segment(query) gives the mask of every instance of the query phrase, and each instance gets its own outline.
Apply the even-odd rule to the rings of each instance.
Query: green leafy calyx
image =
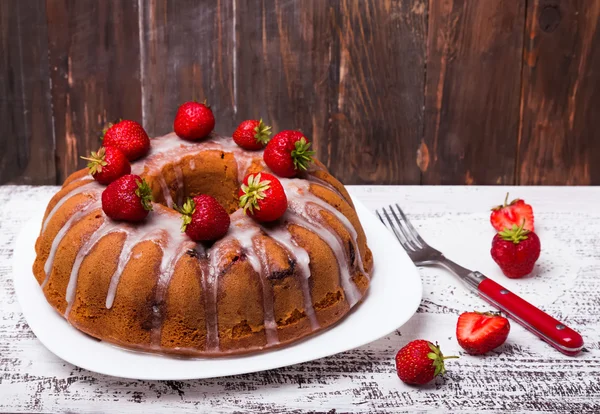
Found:
[[[92,151],[90,157],[80,157],[88,162],[87,166],[91,175],[94,175],[102,172],[102,168],[108,165],[108,164],[105,160],[106,151],[104,147],[102,147],[96,152]]]
[[[295,142],[295,148],[291,154],[294,164],[295,169],[298,170],[300,169],[305,170],[307,169],[309,163],[313,161],[312,157],[316,153],[310,149],[311,143],[306,140],[303,136],[301,139]]]
[[[252,174],[248,176],[247,184],[242,184],[241,189],[244,194],[240,198],[240,207],[243,208],[245,213],[249,211],[252,215],[255,210],[260,210],[259,201],[266,197],[266,191],[270,188],[271,180],[261,180],[261,173],[255,174],[257,175]]]
[[[527,235],[531,232],[523,227],[527,221],[524,219],[520,226],[513,225],[512,229],[505,228],[504,230],[498,233],[501,238],[506,241],[511,241],[515,244],[519,244],[522,241],[528,239]]]
[[[436,341],[435,345],[430,342],[428,344],[431,351],[427,356],[428,358],[432,360],[435,368],[434,376],[443,375],[446,371],[444,364],[444,360],[449,359],[458,358],[458,356],[444,356],[441,351]]]
[[[141,202],[144,209],[148,211],[152,211],[152,192],[150,187],[146,181],[142,178],[141,183],[138,179],[136,182],[137,188],[134,193],[139,197]]]
[[[183,206],[179,207],[175,204],[175,209],[182,214],[182,218],[183,222],[182,221],[181,231],[185,233],[187,226],[192,222],[192,215],[194,214],[196,206],[192,198],[188,197]]]
[[[257,141],[258,142],[262,144],[266,144],[269,142],[271,133],[271,126],[266,125],[264,124],[262,119],[260,119],[259,123],[254,129],[255,134],[254,137]]]

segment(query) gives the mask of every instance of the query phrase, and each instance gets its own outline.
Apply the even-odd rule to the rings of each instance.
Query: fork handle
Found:
[[[578,354],[582,349],[584,344],[583,339],[580,334],[541,310],[505,288],[491,279],[484,276],[478,272],[473,272],[473,276],[480,281],[477,286],[478,293],[483,299],[504,312],[515,321],[564,354],[571,356]]]

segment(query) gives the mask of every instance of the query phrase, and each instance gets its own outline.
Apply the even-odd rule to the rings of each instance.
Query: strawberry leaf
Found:
[[[258,202],[266,197],[266,192],[270,187],[271,180],[261,180],[261,174],[259,173],[255,175],[251,174],[248,178],[248,184],[242,184],[241,189],[244,194],[240,198],[239,206],[245,211],[243,212],[247,214],[248,210],[252,215],[255,210],[261,210]]]
[[[105,160],[106,152],[105,148],[101,147],[97,152],[92,151],[90,157],[85,157],[81,156],[82,159],[89,161],[87,167],[89,170],[89,174],[94,175],[98,173],[102,172],[103,167],[107,166],[109,164]]]
[[[259,123],[260,124],[253,129],[255,133],[254,137],[256,141],[262,144],[266,144],[269,142],[271,133],[271,126],[268,126],[264,124],[262,119],[260,119]]]
[[[315,151],[310,150],[311,143],[307,141],[303,136],[300,140],[295,142],[295,149],[291,152],[291,156],[293,160],[294,166],[296,170],[307,170],[309,163],[313,162],[312,156],[315,155]]]
[[[135,181],[138,187],[135,191],[135,193],[140,199],[142,205],[144,209],[148,211],[152,211],[153,209],[151,202],[153,201],[152,196],[152,192],[150,187],[146,181],[143,178],[142,181]]]

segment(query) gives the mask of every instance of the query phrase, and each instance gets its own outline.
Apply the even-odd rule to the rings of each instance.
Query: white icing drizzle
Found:
[[[176,237],[172,232],[165,232],[166,238],[159,241],[159,245],[162,245],[163,254],[160,267],[160,273],[157,285],[155,297],[155,304],[153,307],[153,319],[151,337],[151,343],[160,347],[160,341],[162,330],[162,321],[164,317],[164,312],[163,305],[174,270],[177,263],[187,250],[194,248],[196,243],[188,238],[183,239],[180,231]]]
[[[234,239],[238,241],[255,272],[259,275],[262,284],[264,321],[265,331],[268,345],[272,345],[278,343],[277,326],[274,315],[274,308],[272,287],[268,277],[270,273],[267,259],[264,249],[256,249],[254,245],[253,239],[257,236],[261,234],[261,228],[257,225],[255,221],[247,217],[242,210],[238,210],[231,215],[232,222],[226,237]]]
[[[341,215],[335,208],[310,193],[309,189],[310,183],[302,180],[298,180],[280,179],[281,182],[284,187],[288,201],[288,212],[292,212],[296,214],[289,216],[290,222],[306,228],[316,234],[330,246],[337,260],[340,273],[340,281],[350,307],[352,307],[357,303],[361,296],[360,292],[351,278],[352,276],[348,264],[349,260],[344,243],[340,236],[327,225],[319,215],[319,211],[313,211],[310,206],[310,202],[314,202],[313,198],[321,201],[321,203],[315,202],[318,207],[332,213],[336,216]],[[344,220],[340,218],[340,221],[345,225],[350,222],[344,216]],[[349,233],[355,238],[357,233],[348,229]],[[355,257],[360,256],[360,252],[356,249]]]
[[[300,278],[302,288],[305,312],[311,324],[312,329],[317,330],[320,326],[317,319],[312,302],[309,280],[311,274],[309,265],[310,263],[310,258],[306,250],[298,246],[287,227],[287,223],[291,222],[290,213],[286,212],[282,219],[286,225],[281,227],[264,229],[267,235],[285,248],[295,261]]]
[[[83,193],[96,194],[104,189],[104,188],[89,176],[86,176],[77,180],[73,181],[73,183],[76,182],[83,181],[83,178],[87,178],[89,182],[85,184],[79,186],[75,188],[66,194],[57,202],[53,208],[49,213],[43,223],[42,228],[42,232],[44,232],[50,220],[62,205],[69,199],[78,194]],[[72,183],[68,184],[71,185]]]
[[[203,269],[203,291],[205,295],[205,309],[207,334],[206,343],[206,350],[215,352],[219,351],[219,340],[218,317],[217,301],[218,297],[218,279],[222,269],[227,263],[221,255],[224,251],[221,247],[230,241],[227,239],[221,239],[212,247],[208,253],[208,269]]]
[[[165,202],[169,208],[173,208],[174,206],[174,202],[171,195],[170,191],[166,182],[163,175],[162,174],[157,177],[157,178],[162,191],[163,197],[165,201]]]
[[[88,255],[96,244],[104,237],[115,232],[127,232],[127,224],[120,222],[114,221],[105,216],[102,224],[90,237],[79,250],[76,256],[70,275],[65,297],[68,305],[64,315],[67,319],[73,305],[75,297],[78,277],[80,268],[83,261]]]
[[[303,188],[304,197],[303,200],[317,205],[322,209],[327,211],[334,215],[344,226],[351,236],[354,247],[355,257],[355,261],[360,271],[366,275],[362,261],[362,257],[358,248],[358,239],[356,230],[346,216],[334,207],[320,198],[316,196],[309,191],[310,184],[305,181],[297,181],[297,188]],[[312,184],[316,186],[320,184]],[[343,196],[341,200],[344,200]]]
[[[44,268],[46,276],[44,281],[41,286],[45,287],[50,277],[55,256],[59,245],[70,228],[85,216],[88,212],[101,207],[100,199],[96,200],[91,200],[84,206],[70,217],[56,235],[52,243],[50,251],[45,263]]]
[[[193,157],[191,157],[189,163],[189,168],[193,171],[194,171],[196,167],[195,162]]]

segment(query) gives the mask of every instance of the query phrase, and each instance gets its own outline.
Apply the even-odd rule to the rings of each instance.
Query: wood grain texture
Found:
[[[583,0],[574,1],[544,0],[530,0],[528,4],[525,55],[521,104],[522,125],[519,142],[518,182],[522,184],[600,184],[600,136],[598,132],[598,113],[600,109],[600,50],[598,46],[600,42],[600,2]]]
[[[264,1],[260,3],[238,2],[236,9],[237,33],[236,39],[238,62],[236,81],[238,119],[263,116],[273,124],[275,130],[300,129],[312,139],[318,156],[341,181],[356,183],[377,182],[382,184],[397,183],[418,183],[421,175],[414,161],[422,130],[422,100],[424,73],[426,26],[426,4],[424,0],[405,1],[312,1],[308,2]]]
[[[153,0],[148,2],[140,2],[141,12],[141,42],[144,125],[151,136],[162,135],[173,130],[173,121],[179,105],[190,100],[207,101],[215,114],[216,122],[215,130],[225,134],[231,134],[236,125],[235,114],[234,77],[234,29],[233,0],[183,0]],[[251,96],[243,96],[250,101]]]
[[[50,85],[48,69],[46,12],[44,3],[33,4],[17,0],[0,1],[0,126],[2,133],[0,140],[0,183],[8,182],[46,184],[56,184],[56,178],[54,156],[54,139],[52,129],[52,113],[50,101]]]
[[[120,118],[141,121],[140,53],[138,23],[138,4],[136,0],[79,1],[75,0],[47,0],[47,11],[50,67],[52,86],[52,102],[54,110],[54,127],[56,139],[56,164],[58,182],[62,182],[68,174],[86,165],[79,157],[100,147],[100,138],[103,127],[109,122]]]
[[[515,159],[519,117],[519,100],[525,6],[525,0],[500,0],[472,2],[460,0],[440,1],[430,0],[427,69],[425,99],[425,135],[423,148],[429,153],[429,166],[423,169],[423,184],[509,184],[514,182]]]
[[[13,278],[28,275],[12,275],[11,270],[12,252],[16,236],[33,212],[57,191],[57,187],[2,186],[0,190],[0,373],[0,412],[150,413],[155,412],[297,413],[304,412],[437,412],[598,413],[600,409],[600,254],[600,214],[596,206],[600,203],[600,188],[435,187],[397,186],[349,187],[349,191],[372,210],[394,202],[400,203],[424,238],[459,263],[481,271],[581,332],[586,342],[585,350],[578,357],[568,357],[557,352],[516,324],[512,324],[508,342],[483,358],[466,355],[457,344],[454,333],[458,314],[467,310],[484,310],[488,308],[483,301],[468,292],[461,283],[440,269],[420,268],[423,285],[423,300],[418,311],[409,322],[390,335],[361,348],[331,357],[275,370],[213,379],[185,381],[134,381],[104,376],[78,368],[60,360],[42,346],[28,327],[14,293]],[[503,277],[488,253],[493,230],[489,225],[489,201],[500,198],[507,190],[516,195],[527,193],[528,200],[536,206],[536,229],[542,241],[543,249],[534,276],[512,281]],[[460,355],[460,359],[447,362],[448,373],[427,386],[416,388],[403,385],[395,374],[394,355],[401,346],[416,338],[438,340],[446,355]],[[465,235],[458,244],[455,234]]]

